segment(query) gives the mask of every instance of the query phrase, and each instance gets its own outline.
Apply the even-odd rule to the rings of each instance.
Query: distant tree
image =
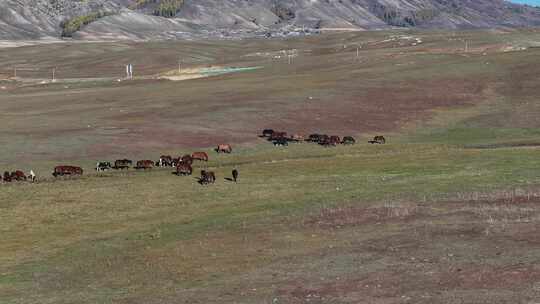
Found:
[[[78,16],[68,20],[63,21],[59,24],[62,29],[62,37],[72,37],[73,34],[78,31],[84,26],[93,22],[101,18],[115,14],[115,12],[103,12],[99,11],[101,12],[97,12],[81,16]]]

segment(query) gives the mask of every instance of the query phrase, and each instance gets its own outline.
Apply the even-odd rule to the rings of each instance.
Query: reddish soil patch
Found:
[[[277,125],[290,133],[302,133],[325,132],[343,135],[367,132],[378,132],[391,131],[411,121],[428,120],[431,116],[429,110],[440,108],[470,105],[482,100],[484,86],[481,82],[452,79],[442,79],[440,80],[428,80],[421,82],[409,81],[378,88],[362,88],[348,87],[342,88],[341,92],[329,99],[315,97],[312,101],[306,96],[306,100],[289,111]],[[272,126],[272,122],[265,122],[265,126],[258,124],[260,128]]]

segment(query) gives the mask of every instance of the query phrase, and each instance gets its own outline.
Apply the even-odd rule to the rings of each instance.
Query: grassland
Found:
[[[534,30],[505,33],[475,32],[453,33],[351,33],[282,41],[248,41],[241,48],[235,42],[123,43],[51,45],[0,51],[0,74],[24,57],[45,69],[60,63],[67,78],[120,76],[109,65],[120,60],[127,63],[151,52],[140,64],[141,73],[152,75],[169,71],[178,54],[197,54],[189,65],[265,66],[259,70],[195,80],[173,82],[147,79],[117,82],[108,81],[38,84],[47,75],[20,75],[21,79],[5,82],[7,89],[0,96],[2,123],[0,163],[6,168],[35,168],[41,180],[34,184],[0,185],[0,303],[534,303],[540,299],[540,207],[539,115],[536,100],[540,67],[535,66],[539,54],[536,48],[513,52],[502,52],[509,47],[533,47],[540,37]],[[191,177],[175,177],[170,171],[90,173],[79,179],[55,180],[48,177],[50,168],[59,162],[82,164],[89,173],[96,160],[120,157],[155,158],[162,153],[180,154],[197,149],[209,151],[211,160],[195,167],[213,169],[219,178],[215,185],[202,187]],[[321,131],[358,136],[358,145],[331,149],[305,143],[277,149],[255,136],[265,126],[303,133]],[[234,142],[235,152],[230,155],[218,155],[210,150],[218,142]],[[366,145],[367,137],[384,132],[390,143],[378,146]],[[299,50],[291,65],[285,60],[273,58],[283,49]],[[410,39],[389,40],[391,35],[415,36],[424,42],[416,46]],[[241,172],[238,185],[225,179],[235,167]],[[465,54],[460,48],[462,38],[470,39],[470,50]],[[58,53],[72,54],[60,62]],[[362,44],[359,59],[354,44]]]

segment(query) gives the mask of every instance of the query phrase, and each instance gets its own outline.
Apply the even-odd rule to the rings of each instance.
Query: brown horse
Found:
[[[291,134],[290,141],[295,142],[303,142],[305,140],[304,136],[297,134],[293,134],[292,136]]]
[[[179,175],[191,175],[193,171],[192,166],[186,163],[181,162],[177,165],[176,170],[176,174]]]
[[[233,169],[232,174],[234,183],[235,182],[237,182],[237,180],[239,173],[237,169]]]
[[[154,166],[154,162],[150,160],[139,160],[141,161],[137,161],[135,169],[144,169],[142,170],[152,169]]]
[[[224,153],[230,153],[232,152],[232,148],[231,145],[227,144],[220,144],[216,149],[217,152],[219,153],[223,152]]]
[[[7,171],[5,171],[3,175],[4,182],[9,182],[13,181],[11,179],[11,174]]]
[[[205,152],[195,152],[190,156],[195,160],[208,161],[209,159],[208,154]]]
[[[277,139],[287,138],[287,132],[275,132],[267,139],[270,141],[279,140]]]
[[[17,170],[11,173],[11,179],[17,181],[26,181],[27,179],[27,178],[23,171]]]
[[[355,144],[355,139],[351,136],[344,136],[342,142],[342,144],[346,145],[350,145]]]
[[[384,136],[378,135],[373,138],[373,140],[369,141],[369,143],[374,144],[385,144],[386,142],[386,138],[385,140]]]
[[[199,179],[199,183],[202,184],[207,184],[214,183],[216,179],[214,172],[202,170],[201,172],[201,176]]]
[[[119,169],[129,169],[129,168],[132,164],[133,163],[132,160],[126,159],[119,159],[121,160],[116,160],[113,168],[118,170]]]
[[[332,145],[342,144],[341,143],[341,138],[338,136],[330,136],[329,140]]]
[[[274,130],[272,129],[264,129],[262,133],[262,137],[270,137],[274,132]]]
[[[82,175],[83,173],[83,169],[79,167],[73,166],[57,166],[56,168],[55,166],[53,173],[51,174],[55,177],[67,175]]]
[[[180,157],[180,162],[186,163],[190,165],[194,164],[193,163],[193,157],[191,155],[187,154]]]

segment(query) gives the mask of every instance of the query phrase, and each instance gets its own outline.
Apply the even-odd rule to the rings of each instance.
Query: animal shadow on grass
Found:
[[[227,181],[232,182],[234,182],[234,180],[235,179],[228,177],[223,178]]]

